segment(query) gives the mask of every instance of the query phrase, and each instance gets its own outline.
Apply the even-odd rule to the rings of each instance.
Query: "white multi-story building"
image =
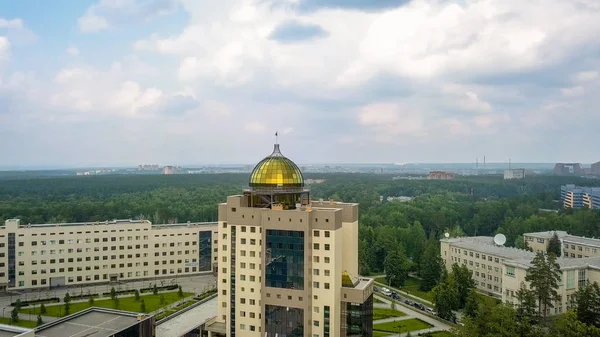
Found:
[[[299,168],[281,154],[276,143],[274,152],[255,167],[250,177],[250,186],[242,195],[228,196],[227,202],[219,205],[218,290],[218,315],[202,328],[209,332],[209,336],[246,337],[304,336],[321,337],[372,336],[373,279],[358,277],[358,204],[311,200]]]
[[[523,284],[528,285],[525,279],[528,270],[531,266],[531,262],[535,256],[534,252],[497,245],[492,237],[461,237],[441,239],[441,254],[449,271],[453,264],[465,265],[472,273],[477,289],[481,292],[509,303],[515,302],[516,293]],[[593,282],[600,282],[600,257],[582,258],[556,258],[561,270],[561,280],[558,291],[561,296],[561,300],[554,304],[554,308],[548,311],[549,315],[558,314],[566,312],[572,304],[572,295],[588,281]],[[547,244],[548,239],[552,234],[528,233],[523,236],[537,238],[535,242],[540,245]],[[538,252],[545,251],[545,247],[532,247]],[[545,242],[540,241],[545,238]],[[527,241],[531,244],[532,240]]]
[[[129,280],[136,280],[211,272],[216,261],[217,223],[193,223],[154,225],[147,220],[119,220],[99,222],[52,224],[21,224],[19,219],[10,219],[0,226],[0,290],[39,288],[67,285],[81,285]]]
[[[571,235],[564,231],[547,231],[543,232],[524,233],[523,236],[526,243],[534,252],[542,251],[546,252],[550,239],[554,236],[555,232],[561,243],[561,256],[565,258],[577,258],[600,257],[600,239]]]
[[[525,169],[521,169],[508,169],[504,170],[504,179],[506,180],[517,179],[521,179],[525,178]]]

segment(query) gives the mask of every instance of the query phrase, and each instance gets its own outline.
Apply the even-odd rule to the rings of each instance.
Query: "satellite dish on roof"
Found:
[[[449,238],[450,236],[450,234],[446,232],[445,235],[444,233],[445,238]]]
[[[503,246],[506,242],[506,238],[504,234],[497,234],[494,238],[494,242],[496,245]]]

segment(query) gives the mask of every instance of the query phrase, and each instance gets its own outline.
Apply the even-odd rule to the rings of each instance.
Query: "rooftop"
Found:
[[[583,237],[581,236],[570,235],[565,231],[545,231],[543,232],[525,233],[522,235],[538,238],[550,239],[554,234],[556,232],[559,238],[565,242],[583,245],[600,247],[600,239]]]
[[[164,228],[181,227],[193,227],[209,225],[215,225],[217,222],[189,222],[185,223],[163,224],[153,224],[147,220],[119,219],[108,221],[85,222],[67,223],[34,224],[20,224],[20,219],[7,219],[4,225],[10,222],[16,222],[20,228],[64,227],[81,226],[95,226],[108,225],[131,224],[144,224],[149,225],[153,228],[158,229]]]
[[[568,235],[563,238],[563,242],[573,243],[578,244],[589,246],[593,246],[600,247],[600,239],[583,237],[579,236]]]
[[[531,237],[549,239],[553,237],[554,233],[556,233],[559,238],[563,238],[569,234],[565,231],[542,231],[544,232],[539,232],[525,233],[522,235]]]
[[[577,269],[587,268],[589,267],[593,268],[600,269],[600,257],[592,257],[588,258],[559,258],[556,260],[562,270]],[[528,268],[532,266],[531,261],[533,259],[526,259],[523,258],[519,259],[515,259],[511,261],[507,261],[506,264],[510,265],[523,267]]]
[[[15,326],[0,324],[0,337],[17,337],[22,336],[31,335],[30,333],[32,330],[25,328]]]
[[[96,308],[94,307],[52,322],[43,325],[36,329],[35,337],[84,337],[88,336],[99,337],[110,337],[126,329],[139,323],[137,318],[138,314],[124,311]]]
[[[477,237],[463,237],[443,239],[440,241],[449,243],[451,246],[459,248],[466,249],[499,257],[512,260],[526,258],[531,259],[536,255],[532,252],[511,247],[495,245],[493,237],[481,236]]]

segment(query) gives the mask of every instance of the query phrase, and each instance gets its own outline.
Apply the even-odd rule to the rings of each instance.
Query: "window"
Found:
[[[514,277],[515,275],[515,267],[509,266],[507,266],[506,269],[506,275]]]
[[[581,288],[585,286],[586,282],[586,270],[584,269],[580,269],[578,272],[578,287]]]
[[[325,250],[328,251],[330,250],[330,244],[325,244],[324,247],[325,245]]]
[[[319,248],[319,243],[314,243],[313,245],[313,249],[318,250]]]

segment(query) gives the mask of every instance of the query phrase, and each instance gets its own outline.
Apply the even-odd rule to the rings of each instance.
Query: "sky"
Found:
[[[19,0],[0,3],[0,166],[106,166],[148,164],[176,165],[199,164],[255,163],[271,152],[277,130],[282,153],[298,163],[472,162],[485,156],[488,162],[594,162],[600,160],[600,37],[600,2],[594,0],[276,0]]]

